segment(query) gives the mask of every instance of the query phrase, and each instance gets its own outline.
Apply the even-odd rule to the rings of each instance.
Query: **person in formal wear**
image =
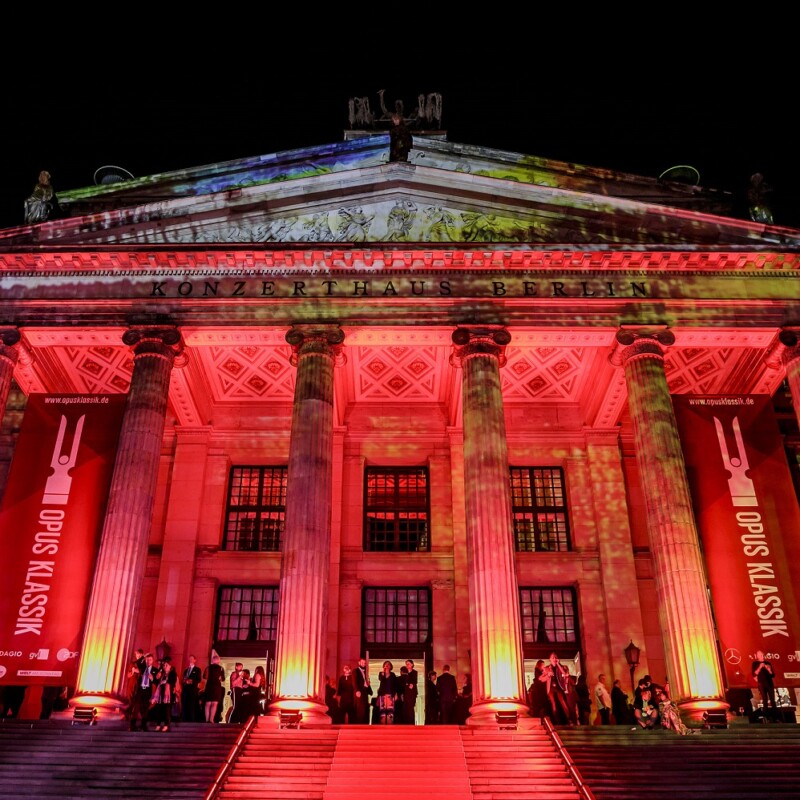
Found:
[[[250,670],[246,668],[242,668],[239,675],[236,688],[231,691],[235,692],[236,701],[229,717],[229,722],[234,723],[244,723],[248,718],[252,711],[252,702],[254,694],[251,683],[251,677]]]
[[[356,679],[349,664],[344,664],[336,686],[336,696],[338,700],[338,707],[339,711],[338,715],[340,724],[354,724],[360,721],[358,715],[356,697]]]
[[[225,673],[223,668],[220,663],[220,658],[218,654],[214,653],[211,658],[211,662],[204,671],[203,676],[205,683],[204,696],[205,702],[204,709],[206,722],[212,723],[217,721],[217,710],[221,705],[224,698],[224,687]]]
[[[470,715],[470,710],[472,702],[472,689],[471,676],[469,673],[464,676],[464,682],[453,710],[453,723],[459,725],[464,725]]]
[[[378,707],[380,714],[380,720],[382,724],[393,724],[394,720],[394,710],[398,697],[399,685],[397,677],[393,671],[392,661],[383,661],[382,669],[378,676],[379,680],[379,687],[377,695]]]
[[[621,679],[615,679],[611,691],[611,702],[612,714],[615,724],[620,725],[630,724],[631,719],[628,698],[627,694],[621,689]]]
[[[581,672],[574,684],[575,700],[574,706],[575,710],[575,716],[579,725],[589,725],[591,713],[591,694],[585,674]]]
[[[202,679],[202,672],[200,668],[197,664],[195,655],[191,654],[188,657],[188,662],[181,679],[181,717],[184,722],[194,722],[199,721],[200,706],[199,705],[199,692],[198,687]]]
[[[146,731],[151,709],[151,700],[157,671],[154,662],[154,657],[152,653],[147,653],[144,657],[144,663],[138,675],[129,728],[134,732],[137,728],[138,721],[142,731]]]
[[[356,712],[357,722],[361,724],[369,724],[370,718],[370,698],[373,694],[369,676],[368,668],[366,659],[362,657],[359,659],[357,667],[353,674],[354,675],[356,692]]]
[[[544,660],[540,659],[535,663],[533,679],[528,690],[528,702],[530,710],[530,715],[541,720],[546,716],[549,716],[550,709],[546,683],[541,679],[544,669],[545,664]]]
[[[171,658],[165,657],[162,661],[160,666],[156,672],[151,698],[151,709],[152,719],[156,724],[156,731],[169,731],[172,717],[172,707],[175,699],[177,680],[177,674],[171,662]]]
[[[540,679],[546,686],[547,695],[554,724],[560,722],[570,724],[574,724],[574,715],[568,700],[570,689],[570,675],[568,667],[560,663],[558,655],[554,652],[550,654],[549,661],[544,667]]]
[[[439,724],[439,701],[437,685],[437,675],[436,671],[432,670],[427,673],[425,688],[425,725]]]
[[[757,682],[762,704],[762,711],[765,719],[779,720],[777,708],[776,697],[774,682],[774,669],[770,661],[765,659],[763,651],[758,650],[752,663],[751,672],[753,677]]]
[[[401,666],[399,675],[397,677],[397,697],[395,703],[393,719],[394,724],[405,724],[404,705],[404,695],[408,673],[408,669],[405,664]]]
[[[418,674],[412,659],[408,659],[405,663],[407,673],[403,689],[403,723],[412,725],[415,725],[415,709],[418,692]]]
[[[454,717],[454,709],[456,701],[458,698],[458,689],[456,679],[450,672],[450,664],[444,664],[441,673],[437,679],[436,686],[438,691],[439,703],[439,720],[440,724],[452,724],[455,722]]]
[[[236,662],[234,668],[229,677],[229,688],[228,695],[231,699],[231,704],[226,713],[226,722],[230,722],[235,714],[237,719],[239,715],[235,711],[237,703],[243,687],[243,679],[244,667],[242,662]]]
[[[263,714],[266,697],[266,674],[263,666],[257,665],[255,668],[250,680],[250,684],[253,691],[250,711],[247,716],[259,716]]]
[[[669,730],[673,730],[680,735],[694,734],[696,729],[690,729],[683,723],[676,705],[669,697],[664,689],[658,689],[656,693],[661,726]]]
[[[659,711],[656,703],[649,688],[643,688],[639,696],[634,702],[634,717],[636,724],[631,730],[641,728],[650,730],[658,726],[660,720]]]
[[[609,725],[610,721],[612,702],[611,695],[606,685],[606,678],[605,674],[599,674],[597,683],[594,688],[594,696],[600,719],[601,725]]]

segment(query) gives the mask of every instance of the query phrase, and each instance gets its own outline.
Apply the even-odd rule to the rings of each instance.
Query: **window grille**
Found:
[[[268,587],[248,586],[226,586],[219,589],[215,640],[221,642],[231,641],[248,642],[262,642],[276,640],[278,616],[279,590],[277,586]]]
[[[543,587],[535,588],[520,588],[520,597],[523,641],[523,645],[578,645],[578,628],[576,614],[575,591],[571,588]]]
[[[516,550],[524,552],[555,551],[565,551],[570,549],[570,542],[563,472],[562,468],[526,468],[512,467],[510,471],[512,510]]]
[[[232,467],[230,479],[224,541],[224,550],[267,551],[280,551],[285,522],[285,511],[287,476],[287,466],[266,466],[262,467]]]
[[[389,644],[424,645],[430,641],[431,619],[431,607],[430,590],[426,588],[384,588],[370,587],[364,589],[363,606],[363,638],[367,647]]]
[[[365,496],[364,549],[370,551],[416,552],[430,550],[428,472],[426,468],[384,468],[368,467],[365,472]]]

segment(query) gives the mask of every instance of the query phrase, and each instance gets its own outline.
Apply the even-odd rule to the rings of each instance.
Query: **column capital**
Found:
[[[328,355],[338,363],[343,359],[342,345],[346,336],[338,324],[325,325],[317,324],[294,324],[285,335],[286,342],[292,347],[292,354],[291,363],[296,366],[299,358],[304,355],[311,354],[317,354]]]
[[[468,358],[479,355],[489,355],[498,359],[500,366],[504,366],[506,362],[505,349],[511,340],[511,336],[507,329],[502,326],[459,326],[452,334],[452,339],[454,346],[450,361],[453,366],[463,366],[463,362]]]
[[[614,347],[609,357],[609,361],[615,366],[622,366],[632,358],[641,357],[654,357],[663,359],[666,348],[675,343],[675,336],[666,325],[634,326],[623,325],[616,331]]]
[[[775,347],[771,353],[767,362],[769,366],[776,367],[781,365],[786,366],[800,358],[800,327],[792,326],[783,326],[780,330],[778,336],[778,341]]]
[[[183,343],[180,331],[176,326],[161,326],[133,325],[126,330],[122,337],[123,343],[133,348],[135,357],[144,356],[156,356],[166,358],[173,364],[175,357],[183,353]]]
[[[0,357],[4,358],[15,364],[19,354],[19,349],[15,346],[20,342],[21,336],[19,330],[15,327],[9,326],[2,326],[0,329]]]

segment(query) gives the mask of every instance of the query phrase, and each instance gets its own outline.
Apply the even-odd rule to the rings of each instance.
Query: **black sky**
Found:
[[[7,174],[0,195],[0,227],[22,224],[23,202],[32,191],[40,169],[50,170],[56,191],[92,185],[94,170],[106,164],[120,165],[137,176],[343,140],[349,98],[368,96],[375,111],[381,88],[390,106],[399,97],[410,110],[420,92],[442,94],[443,125],[451,141],[488,146],[562,161],[656,177],[668,167],[685,163],[699,170],[702,186],[732,191],[743,204],[750,176],[759,170],[773,189],[772,202],[776,224],[800,227],[800,165],[796,156],[797,69],[789,52],[772,40],[772,51],[745,38],[704,40],[701,31],[654,42],[649,29],[638,37],[587,30],[580,40],[566,32],[556,39],[516,36],[513,23],[490,42],[475,36],[475,27],[442,43],[404,27],[405,44],[397,48],[346,42],[332,35],[313,48],[291,35],[281,45],[246,46],[239,42],[189,39],[184,49],[151,40],[145,50],[109,41],[102,47],[53,50],[44,64],[10,60],[5,66],[3,145]]]

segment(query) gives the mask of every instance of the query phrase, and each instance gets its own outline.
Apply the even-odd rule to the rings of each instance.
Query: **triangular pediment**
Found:
[[[151,245],[343,244],[464,243],[539,248],[549,245],[601,248],[619,246],[795,246],[800,244],[800,233],[722,216],[729,201],[724,195],[682,185],[669,185],[656,180],[431,139],[417,139],[407,162],[388,162],[387,136],[371,136],[333,145],[237,161],[63,193],[59,200],[70,216],[31,227],[0,232],[0,245],[40,244],[114,246]]]

